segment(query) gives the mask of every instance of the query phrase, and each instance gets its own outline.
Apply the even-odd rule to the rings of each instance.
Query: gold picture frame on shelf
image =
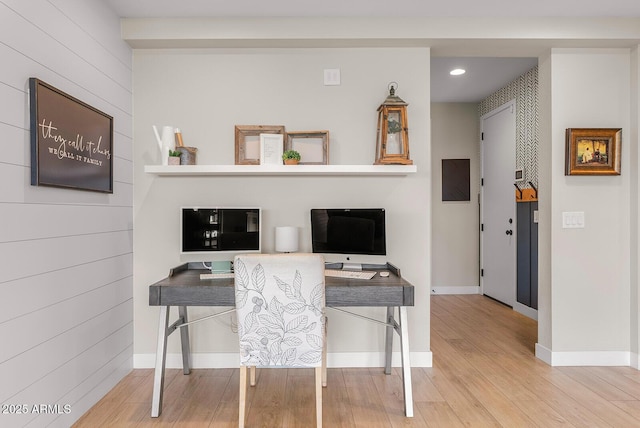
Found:
[[[566,128],[566,137],[565,175],[620,175],[621,153],[620,149],[621,141],[621,128]]]
[[[285,134],[285,126],[258,125],[235,125],[235,165],[260,165],[261,143],[260,134]]]
[[[321,131],[303,131],[287,132],[284,151],[294,150],[300,153],[301,158],[299,164],[302,165],[329,165],[329,131],[323,130]]]

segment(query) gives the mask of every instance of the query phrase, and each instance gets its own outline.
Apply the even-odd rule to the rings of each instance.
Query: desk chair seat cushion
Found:
[[[325,281],[324,276],[324,260],[321,255],[311,254],[246,254],[236,256],[234,263],[235,279],[235,292],[241,365],[264,367],[320,367],[322,362],[322,354],[324,338]]]

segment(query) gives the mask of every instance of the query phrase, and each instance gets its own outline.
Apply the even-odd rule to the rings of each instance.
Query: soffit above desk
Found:
[[[489,55],[491,51],[498,56],[508,56],[515,52],[520,56],[537,56],[552,47],[597,48],[631,47],[640,43],[640,18],[604,17],[543,17],[531,18],[483,17],[312,17],[247,18],[125,18],[121,20],[122,37],[133,49],[277,48],[424,47],[432,49],[431,54],[443,56],[460,55]]]

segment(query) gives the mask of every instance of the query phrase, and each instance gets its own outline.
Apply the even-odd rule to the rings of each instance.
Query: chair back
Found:
[[[245,254],[236,256],[234,261],[235,283],[235,294],[241,365],[264,367],[321,367],[324,339],[325,280],[324,273],[324,259],[320,254]]]

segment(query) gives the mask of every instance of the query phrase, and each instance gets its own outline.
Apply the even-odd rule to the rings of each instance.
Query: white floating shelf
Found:
[[[417,173],[417,165],[292,165],[188,165],[174,165],[170,166],[154,165],[146,165],[145,173],[161,176],[286,176],[295,175],[299,176],[402,176]]]

